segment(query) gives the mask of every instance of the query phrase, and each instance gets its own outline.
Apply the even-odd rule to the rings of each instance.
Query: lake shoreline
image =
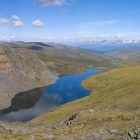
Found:
[[[86,89],[81,85],[82,81],[86,79],[87,77],[91,76],[100,72],[100,70],[94,69],[90,69],[81,74],[67,75],[59,77],[59,79],[57,79],[55,83],[45,87],[37,88],[27,91],[16,94],[16,95],[11,101],[11,106],[8,108],[4,109],[0,111],[1,117],[2,115],[2,114],[6,116],[1,118],[0,119],[1,120],[16,121],[21,122],[25,122],[31,120],[40,115],[44,113],[50,112],[52,110],[57,107],[67,103],[70,102],[80,99],[86,96],[90,95],[90,91]],[[15,119],[17,116],[17,120]],[[23,117],[23,121],[22,119]]]

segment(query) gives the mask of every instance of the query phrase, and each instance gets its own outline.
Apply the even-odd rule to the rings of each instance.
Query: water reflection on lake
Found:
[[[96,74],[100,72],[100,70],[92,69],[90,69],[82,74],[73,75],[67,76],[63,76],[58,79],[55,84],[50,85],[42,95],[36,104],[33,108],[19,110],[18,112],[11,112],[4,115],[0,115],[0,120],[16,121],[23,122],[28,121],[42,114],[50,111],[55,107],[66,103],[72,101],[76,100],[89,95],[90,93],[89,91],[85,89],[81,86],[81,82],[88,77],[92,75]]]

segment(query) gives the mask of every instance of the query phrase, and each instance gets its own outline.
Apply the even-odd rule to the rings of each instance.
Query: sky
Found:
[[[100,38],[122,38],[136,40],[140,40],[140,0],[0,0],[0,41],[38,41],[47,42],[51,41],[51,42],[76,40],[82,40]]]

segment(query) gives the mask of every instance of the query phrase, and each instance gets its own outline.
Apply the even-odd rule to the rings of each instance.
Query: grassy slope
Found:
[[[106,55],[118,58],[126,60],[140,60],[140,49],[127,49],[129,50],[125,49],[124,50],[120,50],[111,52],[106,54]]]
[[[135,113],[140,111],[140,107],[139,103],[140,97],[140,66],[136,66],[138,67],[131,67],[118,69],[103,73],[97,75],[89,78],[82,83],[84,87],[90,90],[91,90],[91,95],[82,99],[67,104],[62,106],[47,114],[45,114],[33,120],[32,123],[38,124],[51,123],[54,121],[59,120],[68,116],[79,110],[94,109],[99,110],[109,109],[117,110],[115,109],[124,110],[130,112],[135,112]]]
[[[89,51],[71,47],[64,45],[55,44],[49,45],[43,45],[39,43],[23,43],[21,44],[17,44],[13,45],[13,47],[20,48],[26,48],[35,50],[40,59],[44,61],[49,69],[53,72],[59,75],[66,75],[78,73],[81,73],[85,71],[90,68],[96,68],[104,70],[108,70],[108,69],[116,67],[117,63],[118,65],[118,60],[113,59],[110,57],[94,53]]]
[[[84,87],[85,87],[93,92],[94,91],[96,92],[90,96],[94,98],[94,103],[96,107],[101,108],[107,108],[105,107],[111,108],[124,109],[130,111],[134,111],[140,109],[139,103],[140,97],[140,66],[134,66],[136,67],[131,67],[113,70],[93,77],[88,78],[87,80],[83,82]]]
[[[78,137],[81,137],[92,134],[93,132],[97,132],[102,131],[106,133],[106,130],[109,131],[113,129],[117,129],[121,133],[135,130],[135,126],[140,125],[140,103],[139,105],[140,97],[140,66],[132,66],[134,67],[121,68],[98,74],[89,78],[82,83],[83,86],[91,91],[91,95],[82,99],[72,102],[66,104],[55,109],[51,112],[47,114],[42,115],[35,119],[30,122],[25,123],[30,129],[29,134],[23,135],[12,135],[10,138],[15,137],[16,140],[20,136],[24,138],[31,138],[32,134],[36,138],[40,140],[46,135],[56,134],[58,139],[64,136],[72,139],[78,133]],[[53,126],[54,122],[58,122],[62,120],[66,120],[70,116],[77,112],[83,112],[79,118],[79,119],[75,121],[73,125],[67,126],[63,126],[56,129],[52,129],[48,132],[44,130],[45,126]],[[111,135],[113,140],[115,139],[116,135]]]
[[[58,47],[60,48],[54,47],[46,47],[44,51],[38,51],[37,53],[41,60],[43,60],[51,70],[52,71],[54,71],[60,74],[61,75],[66,75],[70,74],[81,73],[90,68],[107,69],[114,67],[115,67],[116,63],[115,65],[114,62],[118,63],[118,60],[115,60],[111,58],[101,55],[88,51],[83,50],[75,48],[70,48]]]
[[[93,93],[88,97],[66,104],[60,107],[55,109],[51,112],[43,115],[35,119],[30,122],[27,122],[27,125],[31,127],[30,131],[33,135],[37,135],[41,134],[43,130],[45,125],[52,125],[56,121],[67,119],[68,117],[76,112],[88,110],[80,120],[79,118],[79,122],[67,128],[67,127],[61,129],[54,130],[61,133],[68,131],[67,133],[73,135],[78,132],[82,128],[77,128],[77,126],[84,127],[85,132],[82,132],[83,135],[87,133],[87,131],[91,132],[96,129],[105,128],[105,129],[109,128],[116,127],[123,130],[130,129],[135,125],[139,123],[140,115],[139,116],[140,108],[139,102],[140,98],[140,66],[134,66],[139,64],[138,60],[134,64],[129,61],[125,61],[119,64],[121,67],[132,66],[134,67],[121,68],[113,70],[107,72],[103,72],[95,76],[91,77],[83,82],[84,87],[88,89]],[[114,68],[114,65],[112,68],[112,61],[114,61],[114,63],[118,63],[118,61],[110,60],[102,57],[93,56],[93,53],[87,55],[84,51],[83,54],[78,50],[74,51],[68,49],[60,48],[53,50],[55,48],[47,48],[46,52],[37,52],[41,59],[45,61],[47,65],[49,65],[51,69],[61,74],[78,73],[90,67],[94,67],[106,70],[105,67],[108,69]],[[92,109],[97,112],[93,115],[88,111]],[[35,128],[35,133],[31,130]],[[133,120],[136,116],[137,120]],[[79,70],[82,66],[82,68],[79,72]],[[41,124],[43,127],[40,128]]]

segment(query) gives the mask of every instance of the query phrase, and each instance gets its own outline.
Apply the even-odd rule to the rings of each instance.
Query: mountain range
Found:
[[[90,48],[82,47],[83,48],[72,47],[68,45],[52,43],[30,42],[2,42],[0,49],[0,114],[7,112],[33,107],[41,95],[47,87],[49,85],[55,82],[59,76],[80,73],[82,73],[86,70],[92,68],[100,69],[101,73],[90,77],[82,82],[81,85],[92,93],[88,96],[83,98],[63,105],[53,109],[51,112],[44,114],[28,122],[24,123],[0,122],[0,139],[27,140],[41,140],[45,139],[50,140],[71,140],[84,139],[91,140],[97,139],[110,140],[122,140],[126,139],[131,140],[140,138],[140,107],[139,102],[140,98],[139,94],[140,90],[139,86],[140,82],[140,58],[139,43],[135,47],[130,43],[127,47],[132,49],[122,49],[124,46],[115,45],[115,48],[102,46],[97,47],[98,51]]]

